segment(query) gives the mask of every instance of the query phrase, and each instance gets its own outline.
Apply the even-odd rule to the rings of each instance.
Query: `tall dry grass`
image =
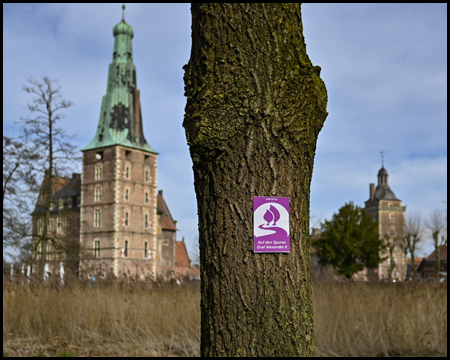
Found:
[[[3,282],[3,346],[9,356],[25,356],[40,354],[55,355],[63,351],[83,356],[198,356],[200,345],[200,289],[187,284],[158,286],[143,284],[107,283],[99,284],[95,288],[76,283],[64,287],[11,284]],[[447,355],[447,284],[419,283],[391,284],[318,282],[314,284],[313,290],[316,350],[317,356],[344,356]]]
[[[3,294],[3,346],[9,355],[27,356],[37,353],[54,355],[62,349],[68,349],[77,355],[98,356],[199,356],[200,328],[200,297],[198,286],[194,288],[189,285],[166,285],[158,288],[132,284],[117,283],[99,284],[95,287],[78,284],[62,287],[48,287],[9,286],[6,290],[4,281]]]
[[[337,282],[320,282],[313,285],[313,299],[315,327],[316,354],[320,356],[401,356],[414,355],[418,356],[439,355],[447,355],[447,284],[425,283],[376,283],[354,282],[341,283]]]

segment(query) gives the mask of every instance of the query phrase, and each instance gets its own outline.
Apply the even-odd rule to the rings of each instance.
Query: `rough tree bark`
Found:
[[[326,117],[327,94],[318,66],[313,66],[307,55],[302,29],[300,4],[237,4],[192,4],[192,46],[190,61],[185,67],[185,86],[187,102],[183,124],[192,158],[198,209],[201,268],[201,356],[314,356],[314,340],[311,296],[309,216],[310,186],[317,138]],[[291,249],[289,254],[254,254],[253,249],[253,196],[277,196],[290,198],[290,219]]]

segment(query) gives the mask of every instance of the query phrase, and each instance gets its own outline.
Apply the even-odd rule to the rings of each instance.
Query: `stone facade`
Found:
[[[80,237],[81,253],[80,272],[85,273],[93,271],[103,273],[113,272],[117,277],[121,274],[141,274],[156,273],[155,257],[156,253],[157,217],[156,203],[157,169],[157,158],[155,154],[125,147],[119,145],[110,147],[85,151],[83,155],[83,176],[81,196],[81,233]]]
[[[177,223],[173,218],[164,199],[162,190],[156,192],[156,185],[151,179],[146,179],[144,169],[144,183],[150,182],[154,197],[146,196],[148,188],[131,179],[115,181],[120,185],[110,185],[114,180],[102,178],[97,179],[90,177],[90,168],[101,165],[102,161],[86,161],[84,177],[92,180],[81,183],[80,174],[74,174],[69,178],[56,176],[52,178],[53,190],[48,230],[47,235],[52,240],[47,243],[46,260],[49,273],[59,274],[61,262],[68,273],[82,277],[129,276],[139,279],[161,277],[165,279],[178,278],[186,276],[194,277],[199,275],[198,269],[192,266],[184,241],[176,241]],[[38,201],[33,216],[33,231],[35,246],[43,228],[43,218],[45,207]],[[38,245],[33,254],[36,261],[42,257],[42,248]],[[129,195],[128,201],[121,190],[126,189],[129,183],[134,190]],[[122,214],[129,209],[129,222]],[[146,213],[152,213],[155,218],[151,220],[150,216],[145,218]],[[131,174],[139,180],[139,171]],[[100,213],[100,217],[96,218],[95,212]],[[140,165],[146,169],[147,163]],[[136,169],[139,164],[134,163]],[[105,160],[109,157],[106,153]]]
[[[78,273],[80,221],[80,185],[81,183],[80,174],[72,174],[72,178],[66,177],[52,177],[52,193],[47,230],[47,239],[45,259],[50,271],[59,270],[61,260],[66,264],[66,268],[70,269],[74,273]],[[39,194],[35,209],[32,214],[33,254],[33,258],[36,262],[40,260],[43,252],[42,245],[39,240],[43,234],[44,226],[44,214],[46,209],[44,205],[44,200],[45,194],[43,190]],[[48,175],[46,173],[44,182]]]

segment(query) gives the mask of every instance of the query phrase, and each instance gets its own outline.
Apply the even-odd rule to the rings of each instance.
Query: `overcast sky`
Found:
[[[362,207],[369,196],[369,183],[376,183],[381,163],[380,151],[384,152],[384,164],[389,174],[389,186],[407,208],[407,213],[418,212],[426,219],[435,208],[445,211],[447,195],[447,4],[303,4],[302,9],[304,31],[308,53],[314,65],[322,66],[321,76],[328,90],[328,116],[318,141],[311,191],[311,214],[316,221],[328,219],[349,200]],[[28,115],[25,105],[32,98],[21,90],[27,78],[46,75],[58,80],[64,98],[72,101],[75,105],[65,111],[65,117],[60,124],[70,134],[76,134],[72,142],[80,149],[88,144],[96,132],[102,97],[106,93],[107,71],[112,60],[113,40],[112,29],[122,18],[121,4],[3,4],[3,133],[12,136],[18,134],[17,120]],[[184,237],[190,250],[198,236],[196,203],[190,157],[182,123],[185,104],[182,66],[189,61],[191,41],[191,17],[189,4],[126,4],[125,20],[134,28],[133,54],[137,72],[137,85],[141,92],[141,103],[145,135],[149,144],[158,152],[158,189],[162,189],[172,215],[178,222],[178,240]],[[429,254],[433,248],[429,245],[422,251]]]

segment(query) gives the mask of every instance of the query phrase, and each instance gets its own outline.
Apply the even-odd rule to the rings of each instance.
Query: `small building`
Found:
[[[437,261],[436,253],[436,249],[427,257],[422,259],[419,266],[418,265],[417,271],[420,275],[423,280],[436,279],[436,259]],[[439,278],[447,280],[447,247],[448,246],[444,245],[439,248],[440,260]]]

